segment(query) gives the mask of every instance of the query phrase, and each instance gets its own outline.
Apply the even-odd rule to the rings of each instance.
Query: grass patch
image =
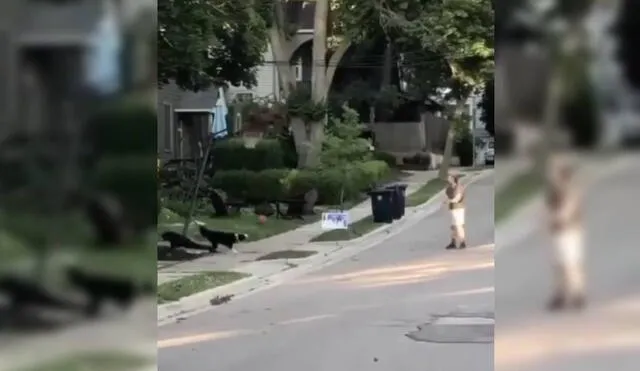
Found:
[[[315,254],[315,251],[298,250],[284,250],[280,251],[276,251],[262,256],[256,259],[256,261],[276,260],[281,259],[299,259],[306,258]]]
[[[177,213],[165,207],[162,207],[158,216],[158,224],[163,224],[182,223],[184,222],[184,218],[182,217]]]
[[[152,362],[145,357],[124,353],[106,352],[91,353],[81,354],[29,368],[23,369],[23,371],[123,371],[136,370]]]
[[[205,223],[208,228],[223,231],[237,233],[245,233],[249,235],[248,242],[264,239],[279,234],[289,231],[319,220],[319,216],[313,215],[305,217],[305,220],[293,220],[277,218],[274,216],[267,218],[265,222],[261,223],[257,215],[252,212],[246,211],[233,216],[217,218],[195,216],[194,219]],[[196,239],[200,239],[197,225],[191,224],[188,229],[187,235]],[[163,226],[158,226],[163,230],[171,230],[181,232],[183,227],[180,225]],[[177,223],[183,223],[183,219]]]
[[[439,178],[435,178],[430,180],[415,192],[408,196],[406,200],[406,207],[413,207],[418,206],[428,201],[444,188],[447,182]]]
[[[503,221],[511,215],[527,201],[537,194],[542,189],[543,183],[542,175],[535,171],[527,171],[516,176],[497,192],[494,203],[495,223]]]
[[[347,230],[333,230],[327,231],[311,239],[311,242],[321,242],[342,241],[351,240],[362,236],[383,225],[383,224],[373,222],[373,216],[369,216],[356,222],[351,224]]]
[[[45,265],[44,275],[40,277],[50,289],[64,291],[70,287],[66,277],[66,269],[71,265],[78,266],[91,273],[127,279],[143,283],[155,283],[157,278],[157,255],[155,241],[141,239],[129,245],[108,249],[99,249],[91,246],[65,246],[58,248],[50,248],[44,257]],[[37,278],[38,261],[43,257],[39,256],[39,252],[16,240],[6,240],[13,242],[9,244],[0,244],[0,253],[9,253],[8,258],[3,255],[0,264],[0,274],[5,273],[15,274],[27,278]]]
[[[230,271],[210,271],[196,274],[184,277],[159,285],[157,291],[158,303],[163,303],[176,301],[183,297],[189,296],[206,290],[225,285],[249,276],[248,274]]]

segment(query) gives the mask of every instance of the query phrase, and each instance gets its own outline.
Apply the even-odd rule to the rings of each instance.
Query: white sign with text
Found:
[[[322,212],[321,226],[323,230],[348,229],[349,223],[349,216],[348,212],[344,211],[328,211],[323,213]]]

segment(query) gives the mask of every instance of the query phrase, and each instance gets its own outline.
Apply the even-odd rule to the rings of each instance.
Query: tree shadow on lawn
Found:
[[[214,255],[215,253],[206,252],[198,253],[194,253],[190,252],[185,249],[179,248],[171,249],[169,246],[159,245],[157,247],[157,260],[160,261],[170,262],[177,261],[189,261],[203,257],[208,256]]]
[[[29,334],[37,334],[49,332],[61,329],[71,325],[78,324],[86,321],[86,317],[79,312],[68,312],[64,313],[60,312],[56,313],[53,311],[42,308],[31,308],[19,311],[5,306],[0,306],[0,331],[8,335],[15,333],[20,335]]]
[[[308,224],[320,220],[321,211],[313,215],[305,216],[303,220],[278,218],[274,216],[268,217],[262,221],[259,217],[249,210],[243,210],[241,213],[227,217],[212,217],[196,215],[194,219],[203,223],[207,228],[219,231],[235,233],[243,233],[248,234],[249,239],[242,242],[251,242],[260,240],[290,231]],[[201,241],[203,240],[199,233],[197,225],[191,224],[187,231],[187,236],[195,240]],[[159,233],[169,230],[182,233],[183,227],[180,225],[171,224],[173,225],[159,225]]]

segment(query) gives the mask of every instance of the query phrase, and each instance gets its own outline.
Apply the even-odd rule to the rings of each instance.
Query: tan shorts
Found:
[[[465,209],[463,208],[456,208],[458,209],[453,209],[451,210],[452,222],[452,226],[463,226],[465,223]]]
[[[554,256],[556,263],[563,264],[578,264],[582,263],[584,256],[583,234],[581,229],[575,227],[573,228],[569,228],[554,232],[552,236],[554,244]]]

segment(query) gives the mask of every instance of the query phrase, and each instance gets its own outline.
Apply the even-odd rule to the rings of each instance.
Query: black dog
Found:
[[[107,300],[111,300],[118,304],[123,310],[129,308],[136,298],[144,294],[148,294],[154,291],[153,285],[148,283],[140,285],[132,280],[101,275],[86,272],[77,267],[72,267],[67,270],[67,277],[70,283],[84,291],[89,298],[89,303],[86,309],[86,313],[91,316],[95,316],[99,313],[101,304]]]
[[[226,232],[218,231],[211,230],[203,226],[199,226],[199,230],[201,235],[211,243],[211,247],[210,251],[214,253],[217,249],[219,244],[228,247],[230,250],[235,251],[232,246],[236,243],[247,240],[248,236],[247,234]]]
[[[36,306],[63,309],[77,309],[79,306],[65,299],[55,295],[46,288],[37,283],[22,277],[11,275],[0,276],[0,292],[10,300],[13,308],[18,309],[27,306]]]
[[[173,249],[179,247],[195,249],[200,249],[198,250],[206,249],[210,250],[210,247],[203,244],[198,243],[187,237],[179,233],[172,231],[168,231],[161,234],[161,239],[170,243],[170,248]]]

